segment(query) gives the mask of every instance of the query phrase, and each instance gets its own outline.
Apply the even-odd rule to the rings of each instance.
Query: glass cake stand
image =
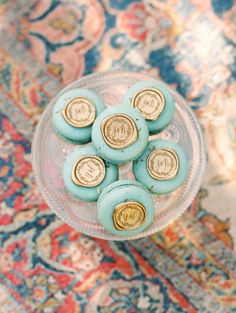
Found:
[[[77,145],[71,144],[65,141],[56,135],[52,126],[52,113],[53,107],[57,98],[53,99],[44,112],[38,125],[34,136],[32,152],[33,168],[38,186],[45,200],[51,209],[65,222],[77,230],[91,236],[109,240],[126,240],[142,238],[161,230],[179,217],[188,207],[191,203],[199,189],[204,171],[205,165],[205,156],[203,139],[199,125],[193,113],[183,98],[178,94],[172,90],[170,90],[174,96],[176,109],[172,123],[163,131],[160,134],[149,137],[153,139],[158,138],[166,139],[180,145],[186,153],[190,164],[190,172],[184,184],[170,194],[161,196],[153,195],[155,206],[155,220],[147,229],[137,235],[125,238],[116,236],[109,233],[98,223],[96,215],[96,203],[89,203],[83,202],[74,198],[66,192],[63,182],[62,175],[63,164],[68,154],[72,152]],[[151,78],[143,74],[123,71],[107,71],[109,72],[97,73],[84,77],[74,82],[65,88],[58,96],[64,92],[76,88],[84,88],[89,89],[99,94],[104,100],[107,106],[113,106],[121,104],[122,98],[127,89],[137,81],[150,79]],[[134,179],[131,169],[131,162],[120,167],[119,171],[120,175],[120,179]]]

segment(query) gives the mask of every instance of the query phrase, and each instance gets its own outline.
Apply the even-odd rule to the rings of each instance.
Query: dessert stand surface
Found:
[[[158,135],[151,136],[152,139],[159,138],[165,139],[179,144],[186,152],[190,167],[189,175],[183,185],[173,192],[162,196],[153,195],[155,206],[155,220],[147,229],[135,236],[123,238],[110,234],[98,223],[96,215],[96,203],[92,202],[89,203],[83,202],[74,198],[66,192],[62,178],[62,172],[63,164],[67,156],[77,145],[70,144],[56,135],[53,129],[51,116],[53,107],[57,98],[53,99],[44,112],[38,125],[35,133],[32,152],[33,168],[37,183],[42,194],[49,207],[65,222],[75,229],[91,236],[109,240],[125,240],[136,239],[148,236],[164,228],[178,218],[188,207],[191,203],[199,189],[204,171],[205,165],[205,156],[203,140],[201,133],[200,127],[194,114],[185,101],[181,96],[172,90],[170,90],[173,94],[175,101],[175,111],[174,118],[170,125]],[[128,88],[138,81],[152,79],[148,76],[138,73],[118,71],[110,71],[86,76],[74,82],[61,91],[59,95],[68,90],[76,88],[84,88],[89,89],[99,94],[104,100],[107,106],[112,106],[122,104],[122,99]],[[120,179],[134,179],[131,169],[131,163],[123,165],[119,168]]]

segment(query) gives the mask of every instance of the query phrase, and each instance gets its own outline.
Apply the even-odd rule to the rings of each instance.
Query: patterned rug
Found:
[[[0,0],[0,313],[44,312],[49,313],[80,313],[195,312],[236,312],[236,258],[235,254],[236,232],[236,64],[235,60],[236,26],[236,3],[232,0],[146,0],[141,2],[133,0]],[[198,116],[204,132],[208,154],[208,163],[202,188],[189,209],[179,220],[161,232],[145,239],[128,242],[111,242],[90,238],[72,229],[57,218],[43,201],[34,180],[31,164],[31,142],[36,125],[43,110],[60,89],[77,78],[95,71],[103,71],[112,68],[124,68],[128,70],[141,71],[166,82],[186,98]]]

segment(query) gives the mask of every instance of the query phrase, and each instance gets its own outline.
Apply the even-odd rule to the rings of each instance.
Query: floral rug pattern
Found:
[[[149,0],[143,1],[129,0],[22,0],[16,1],[0,0],[0,313],[20,312],[79,313],[196,312],[236,312],[236,192],[236,97],[236,3],[232,0]],[[45,107],[61,88],[81,76],[112,68],[122,68],[134,71],[141,71],[166,82],[186,98],[197,115],[202,126],[205,138],[208,162],[202,188],[189,209],[181,218],[163,231],[148,238],[127,242],[111,242],[90,238],[72,229],[57,218],[43,201],[34,180],[31,163],[31,142],[36,125]]]

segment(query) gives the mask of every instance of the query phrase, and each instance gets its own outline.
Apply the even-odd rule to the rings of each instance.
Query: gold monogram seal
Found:
[[[106,171],[105,170],[105,165],[102,159],[96,156],[82,156],[76,163],[73,168],[72,173],[72,180],[75,184],[86,187],[93,187],[98,185],[104,180]]]
[[[68,102],[68,103],[62,111],[62,114],[65,120],[71,125],[75,127],[80,128],[88,126],[92,124],[95,119],[96,115],[96,111],[94,106],[93,103],[84,97],[77,97]]]
[[[115,149],[121,149],[126,147],[134,143],[137,139],[138,135],[136,126],[132,118],[125,114],[113,114],[104,119],[101,124],[101,129],[103,138],[107,144],[109,146]]]
[[[179,167],[179,159],[176,153],[173,149],[156,149],[150,153],[147,160],[147,168],[149,173],[154,179],[163,180],[167,180],[172,178],[175,177],[178,171]]]
[[[156,120],[164,109],[165,101],[165,99],[162,93],[157,89],[152,88],[148,88],[140,91],[135,95],[132,101],[132,106],[136,109],[142,114],[145,119],[150,120]]]
[[[113,216],[113,222],[116,229],[121,230],[130,230],[135,229],[142,225],[144,222],[146,218],[146,211],[145,207],[141,204],[137,202],[129,201],[131,202],[124,202],[117,205],[114,211]]]

